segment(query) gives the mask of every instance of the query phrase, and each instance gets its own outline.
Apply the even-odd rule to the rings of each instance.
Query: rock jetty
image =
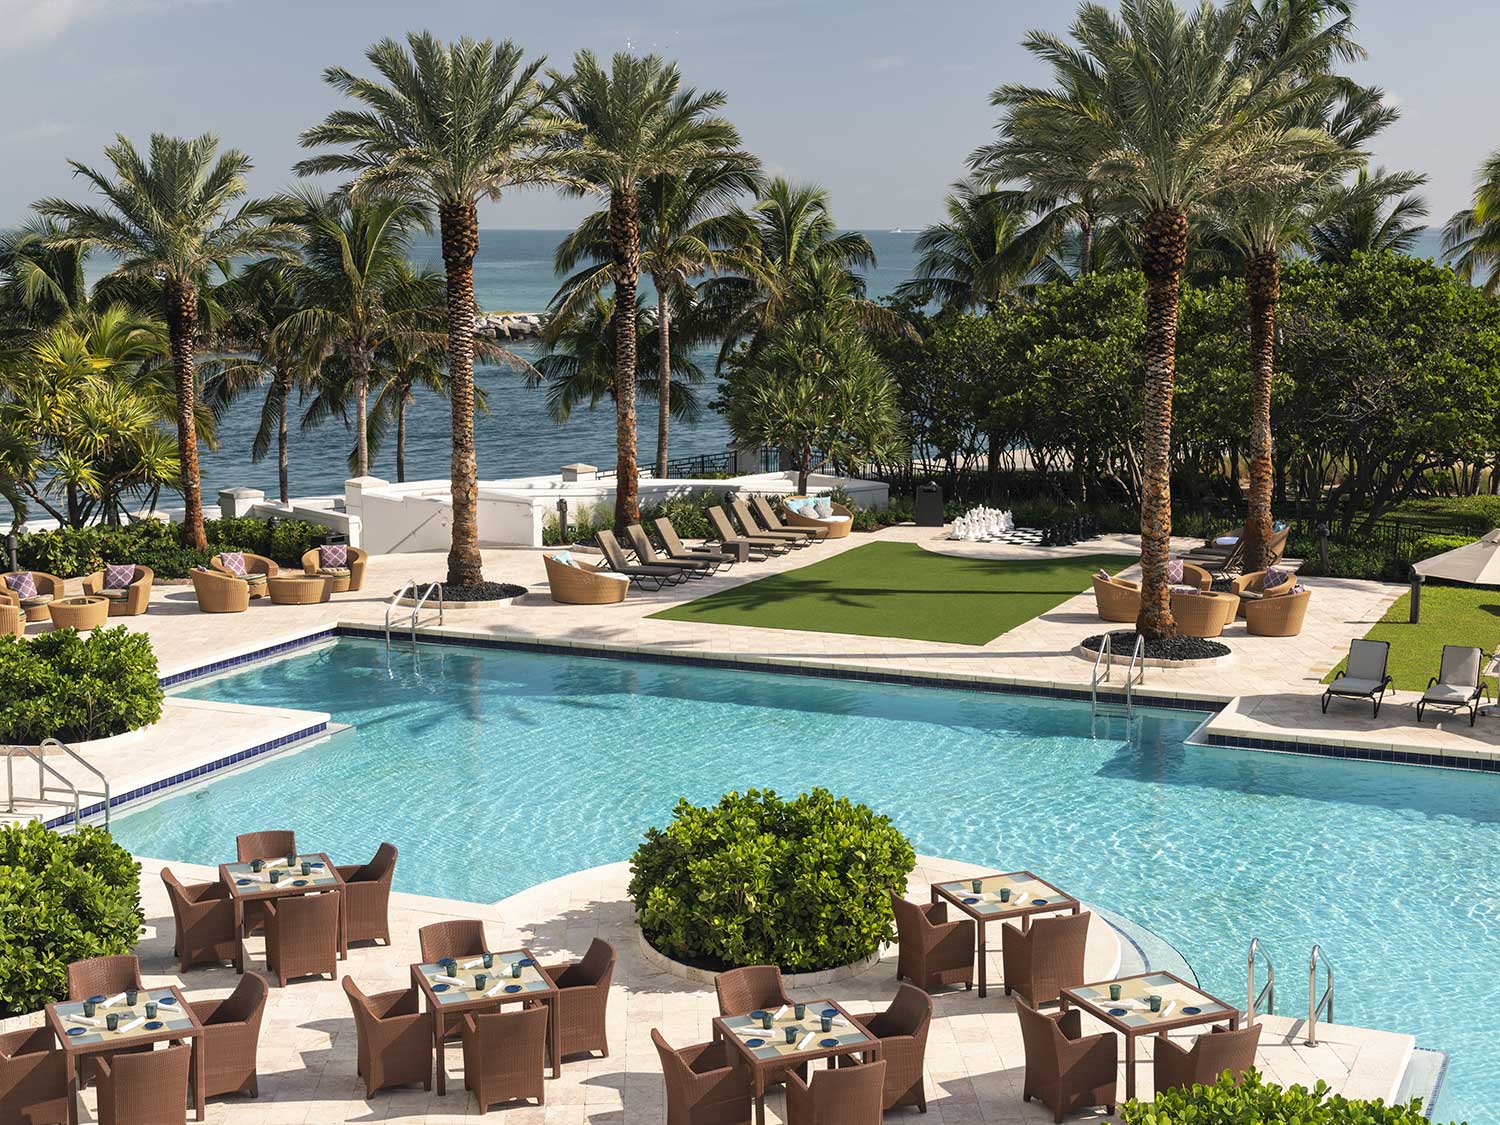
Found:
[[[544,326],[544,321],[541,315],[533,313],[483,313],[476,320],[475,335],[499,340],[533,339],[541,337]]]

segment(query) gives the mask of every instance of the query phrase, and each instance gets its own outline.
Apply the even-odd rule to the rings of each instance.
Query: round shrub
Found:
[[[789,972],[810,972],[848,964],[874,954],[882,943],[894,940],[890,894],[904,895],[907,876],[916,861],[912,845],[886,816],[820,788],[787,802],[768,789],[728,793],[714,806],[700,808],[682,799],[665,829],[651,828],[634,854],[629,892],[645,935],[657,949],[678,960],[713,969],[755,964],[774,964]]]
[[[95,630],[85,638],[72,628],[44,633],[29,639],[0,635],[0,743],[36,744],[48,737],[76,741],[106,737],[156,722],[160,718],[163,695],[158,679],[156,658],[148,636],[120,627]]]
[[[66,965],[73,960],[129,953],[138,941],[144,920],[139,893],[140,865],[102,829],[86,826],[67,836],[52,832],[35,823],[0,827],[0,1017],[36,1011],[47,1002],[67,997]]]
[[[1190,1089],[1176,1088],[1156,1094],[1154,1102],[1128,1101],[1119,1107],[1119,1119],[1126,1125],[1240,1125],[1245,1122],[1260,1125],[1430,1125],[1418,1102],[1386,1105],[1381,1101],[1352,1100],[1333,1093],[1322,1080],[1310,1091],[1299,1084],[1286,1088],[1265,1082],[1258,1072],[1251,1070],[1238,1087],[1226,1072],[1212,1085],[1197,1085]]]

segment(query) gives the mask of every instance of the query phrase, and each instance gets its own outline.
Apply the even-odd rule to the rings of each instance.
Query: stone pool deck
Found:
[[[607,1022],[611,1055],[567,1062],[559,1079],[546,1081],[546,1107],[498,1109],[494,1119],[517,1125],[658,1122],[665,1117],[659,1061],[649,1035],[655,1027],[674,1045],[704,1042],[717,1009],[713,989],[658,970],[641,955],[626,892],[628,865],[617,863],[547,882],[489,906],[395,893],[391,903],[392,946],[358,945],[338,968],[368,992],[409,987],[419,926],[455,917],[484,919],[490,946],[500,950],[525,945],[545,960],[579,957],[596,935],[610,941],[618,953]],[[355,1033],[347,998],[334,980],[309,978],[270,990],[259,1046],[260,1098],[211,1098],[206,1119],[216,1125],[304,1125],[380,1121],[452,1125],[477,1119],[477,1107],[461,1085],[461,1052],[449,1047],[447,1096],[411,1088],[383,1091],[367,1101],[355,1072]],[[1048,1121],[1051,1114],[1020,1099],[1024,1057],[1014,1004],[996,984],[985,999],[963,988],[938,992],[925,1061],[930,1121],[955,1123]],[[1413,1048],[1409,1036],[1333,1026],[1320,1027],[1320,1047],[1303,1047],[1297,1020],[1265,1016],[1259,1067],[1276,1082],[1311,1084],[1320,1078],[1346,1096],[1391,1098]],[[227,995],[237,979],[231,967],[199,967],[179,976],[172,952],[172,918],[159,872],[166,863],[145,859],[142,884],[148,930],[138,949],[146,985],[178,984],[190,999]],[[812,1000],[830,994],[858,1014],[882,1009],[896,990],[894,945],[877,964],[855,977],[798,994]],[[1113,975],[1123,947],[1112,930],[1098,923],[1091,929],[1086,968],[1092,980]],[[921,856],[910,878],[910,897],[925,902],[929,882],[967,877],[981,868]],[[214,869],[174,863],[169,866],[184,881],[213,880]],[[767,1096],[768,1122],[784,1121],[780,1091]],[[1139,1096],[1151,1094],[1151,1066],[1144,1062],[1138,1067]],[[262,940],[250,940],[251,971],[264,969]],[[82,1095],[88,1120],[95,1120],[93,1090]],[[991,982],[1000,980],[1000,958],[990,956]],[[890,1119],[919,1116],[910,1108],[892,1114]],[[1098,1120],[1098,1114],[1082,1113],[1069,1120]],[[4,1027],[38,1022],[25,1016]]]

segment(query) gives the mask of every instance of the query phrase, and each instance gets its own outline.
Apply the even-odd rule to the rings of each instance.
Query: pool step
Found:
[[[1406,1104],[1414,1098],[1420,1099],[1422,1114],[1431,1121],[1438,1102],[1449,1059],[1448,1052],[1426,1048],[1416,1047],[1412,1050],[1392,1104]]]

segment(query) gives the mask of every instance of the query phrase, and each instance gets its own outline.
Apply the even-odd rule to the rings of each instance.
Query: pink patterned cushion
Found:
[[[129,588],[135,577],[135,564],[107,564],[104,569],[104,588],[110,590],[124,590]]]
[[[218,557],[220,564],[232,575],[243,577],[247,576],[247,568],[243,552],[223,552]]]
[[[1110,581],[1112,576],[1108,572],[1106,569],[1101,567],[1096,573],[1095,577],[1096,577],[1104,581]]]
[[[319,568],[340,568],[348,566],[348,549],[346,545],[337,544],[319,546]]]
[[[1283,584],[1292,577],[1292,572],[1276,567],[1267,570],[1263,579],[1262,590],[1272,589]]]
[[[1168,561],[1167,570],[1167,580],[1169,584],[1179,584],[1183,582],[1184,565],[1182,560],[1176,559]]]
[[[17,574],[8,575],[5,579],[7,586],[21,599],[36,597],[39,593],[34,578],[30,572],[22,572]]]

